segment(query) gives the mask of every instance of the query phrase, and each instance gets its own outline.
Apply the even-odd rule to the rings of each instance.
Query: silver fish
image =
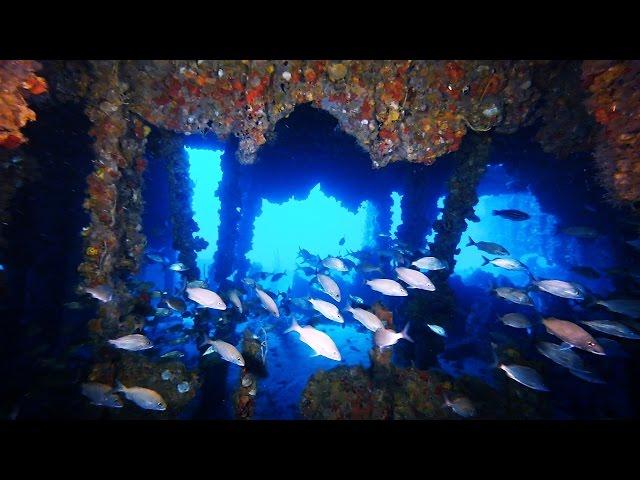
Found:
[[[215,352],[219,354],[224,360],[242,367],[246,365],[243,357],[236,347],[228,343],[221,340],[206,340],[211,345],[203,354],[203,356]]]
[[[140,407],[144,409],[162,411],[167,410],[167,405],[166,403],[160,394],[153,390],[141,387],[126,387],[120,382],[116,380],[116,387],[114,388],[114,392],[122,392],[128,400],[132,401]]]
[[[167,263],[167,259],[164,257],[158,254],[152,253],[148,253],[147,252],[146,257],[153,261],[157,263]]]
[[[177,262],[170,265],[168,268],[173,271],[179,272],[183,272],[189,270],[189,269],[185,264],[181,262]]]
[[[421,269],[430,270],[441,270],[447,268],[447,264],[443,261],[437,258],[432,256],[423,257],[411,263],[412,265],[417,267]]]
[[[117,348],[130,351],[139,351],[149,349],[153,347],[153,344],[150,339],[145,336],[141,334],[131,334],[115,339],[108,340],[108,343],[112,344]]]
[[[606,384],[606,381],[599,376],[593,372],[580,370],[576,370],[570,369],[570,372],[575,376],[581,379],[591,383],[598,384]]]
[[[348,307],[346,311],[350,312],[357,321],[358,321],[369,330],[373,332],[377,331],[380,328],[384,328],[382,321],[374,314],[368,311],[361,308],[356,308]]]
[[[502,246],[498,244],[490,242],[483,242],[485,241],[476,242],[469,236],[469,243],[465,246],[476,246],[478,249],[494,255],[509,255],[508,250]]]
[[[161,317],[165,317],[170,315],[170,309],[162,307],[159,307],[155,309],[155,316]]]
[[[319,299],[309,298],[308,300],[311,304],[314,310],[318,311],[320,313],[325,317],[330,320],[340,323],[344,323],[344,320],[339,311],[337,307],[333,304]]]
[[[318,273],[317,278],[324,292],[333,298],[337,302],[341,302],[341,293],[339,287],[335,281],[330,277],[326,275]]]
[[[530,367],[514,364],[507,365],[502,364],[497,367],[501,369],[506,373],[508,377],[527,387],[541,391],[550,391],[545,385],[542,378],[538,372]]]
[[[409,341],[413,343],[413,339],[408,335],[408,330],[411,322],[407,322],[407,323],[401,332],[395,332],[394,330],[383,328],[376,330],[374,337],[375,344],[381,349],[391,346],[397,343],[400,339],[404,339]]]
[[[456,398],[452,401],[450,401],[446,393],[443,395],[445,401],[444,406],[450,408],[457,414],[461,416],[466,418],[471,417],[476,415],[476,410],[473,404],[467,397],[461,396]]]
[[[348,271],[348,269],[344,263],[340,258],[328,256],[322,261],[322,265],[328,268],[339,271],[344,272]]]
[[[531,299],[525,291],[516,288],[508,287],[499,287],[493,290],[498,296],[507,300],[513,303],[524,305],[533,306],[533,303]]]
[[[207,282],[203,280],[193,280],[195,281],[188,282],[186,285],[187,288],[207,288]]]
[[[596,302],[596,304],[601,305],[605,307],[609,310],[613,312],[621,314],[635,319],[640,317],[640,300],[632,299],[612,299],[610,300],[601,300]]]
[[[508,326],[511,326],[515,328],[530,328],[531,324],[529,320],[525,315],[518,313],[509,313],[497,318],[503,323]]]
[[[486,265],[490,263],[495,266],[508,270],[513,271],[528,270],[527,266],[515,259],[507,258],[495,258],[491,260],[486,257],[482,256],[484,262],[482,266]]]
[[[446,332],[444,328],[438,325],[432,324],[428,324],[427,322],[426,326],[432,330],[435,333],[440,336],[445,337],[447,336]]]
[[[536,348],[540,354],[548,358],[559,365],[569,369],[580,370],[585,370],[585,366],[580,356],[571,350],[563,348],[563,346],[548,342],[537,342]]]
[[[387,279],[381,279],[377,279],[367,280],[365,283],[370,286],[372,290],[377,291],[383,294],[390,296],[408,296],[408,292],[402,285],[397,282],[393,280]]]
[[[175,359],[184,357],[184,353],[180,351],[174,350],[161,355],[161,358],[164,358]]]
[[[100,285],[95,287],[85,287],[85,291],[91,295],[94,298],[106,303],[112,300],[114,295],[114,291],[110,286],[106,285]]]
[[[382,269],[378,266],[372,264],[366,261],[362,261],[358,266],[358,268],[361,272],[366,273],[378,272],[382,272]]]
[[[353,302],[357,304],[364,304],[364,300],[360,297],[350,294],[349,297],[349,299]]]
[[[574,347],[599,355],[605,355],[604,350],[588,332],[578,325],[574,323],[565,320],[561,320],[553,317],[549,317],[542,320],[547,330],[547,332],[557,337],[564,342]]]
[[[83,395],[90,399],[92,404],[99,406],[103,406],[113,408],[122,408],[123,404],[121,399],[117,395],[113,393],[113,388],[108,385],[100,383],[91,382],[81,384],[81,391]]]
[[[193,301],[204,307],[219,310],[226,310],[226,304],[218,294],[210,290],[202,288],[196,287],[194,288],[186,288],[187,296]]]
[[[562,298],[575,299],[584,300],[584,293],[573,283],[560,280],[545,280],[537,281],[535,280],[531,282],[540,290],[545,292]]]
[[[260,300],[263,307],[277,318],[280,316],[278,307],[273,299],[265,292],[261,289],[256,286],[255,290]]]
[[[429,291],[435,291],[435,287],[431,280],[425,275],[421,272],[413,269],[402,267],[397,267],[395,270],[399,278],[408,284],[409,288],[413,288],[418,289]]]
[[[243,313],[243,308],[239,295],[239,291],[234,289],[229,292],[229,297],[234,306],[238,309],[241,314]]]
[[[309,325],[301,327],[294,318],[291,325],[284,333],[287,333],[293,331],[299,333],[301,341],[313,349],[316,355],[320,355],[336,361],[341,361],[341,355],[332,339],[325,333]]]
[[[624,324],[618,322],[607,320],[596,320],[594,321],[584,321],[580,322],[596,330],[611,335],[629,339],[640,340],[640,335]]]

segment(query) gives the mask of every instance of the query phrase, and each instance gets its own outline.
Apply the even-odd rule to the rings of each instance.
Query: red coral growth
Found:
[[[582,72],[583,83],[591,95],[586,101],[587,108],[601,127],[597,139],[595,159],[599,169],[600,179],[618,201],[637,203],[640,199],[640,61],[584,61]]]
[[[25,126],[27,122],[36,120],[36,113],[28,107],[25,96],[31,95],[39,95],[47,91],[47,82],[41,77],[37,76],[34,72],[40,69],[41,65],[37,62],[29,60],[0,60],[0,146],[9,149],[14,149],[27,141],[20,129]]]
[[[277,61],[177,61],[128,62],[127,71],[133,90],[131,108],[153,124],[185,133],[213,131],[223,139],[232,133],[239,137],[239,160],[244,163],[254,162],[258,148],[268,140],[278,120],[289,115],[297,104],[308,102],[329,112],[337,118],[342,129],[355,137],[361,146],[370,152],[374,166],[381,167],[398,160],[433,163],[437,157],[458,149],[468,127],[484,131],[494,128],[507,132],[515,130],[529,119],[532,107],[539,98],[538,90],[531,84],[530,77],[539,62],[509,61],[367,61],[283,60]]]

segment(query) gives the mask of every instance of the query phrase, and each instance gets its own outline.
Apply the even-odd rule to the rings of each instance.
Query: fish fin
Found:
[[[408,321],[401,333],[403,338],[413,343],[415,343],[413,339],[409,336],[408,332],[410,325],[410,321]]]
[[[199,347],[201,347],[207,344],[210,344],[211,340],[206,332],[204,335],[204,339],[199,345]]]
[[[284,331],[284,333],[288,333],[292,331],[297,331],[300,327],[300,326],[294,317],[292,320],[291,326]]]
[[[569,350],[573,348],[574,347],[566,342],[562,342],[562,344],[560,346],[559,350]]]
[[[491,365],[492,368],[498,368],[499,366],[499,362],[496,351],[497,346],[495,343],[491,342],[492,354],[493,359],[493,363]]]
[[[483,261],[482,266],[484,266],[491,262],[491,260],[484,256],[482,256],[484,263]]]
[[[498,210],[492,210],[492,214],[495,216],[499,216],[500,215],[500,211]]]
[[[526,328],[526,329],[528,336],[532,336],[533,330],[531,327],[530,327]]]
[[[475,243],[471,237],[469,235],[468,244],[467,242],[466,246],[471,246],[475,245]]]
[[[123,392],[126,388],[120,381],[119,379],[115,379],[115,384],[112,390],[113,393],[119,392]]]

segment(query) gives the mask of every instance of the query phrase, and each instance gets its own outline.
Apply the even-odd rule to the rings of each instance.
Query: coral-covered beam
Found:
[[[192,206],[193,184],[189,172],[189,162],[187,153],[184,148],[184,143],[181,137],[171,132],[163,132],[159,143],[160,147],[159,156],[165,158],[168,170],[170,211],[173,239],[173,248],[178,251],[178,260],[186,265],[189,269],[184,273],[189,281],[198,279],[200,274],[197,264],[197,256],[196,252],[207,248],[208,242],[202,238],[193,234],[200,230],[195,220]]]

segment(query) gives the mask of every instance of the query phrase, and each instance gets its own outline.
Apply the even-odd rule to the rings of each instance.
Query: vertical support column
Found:
[[[434,223],[434,229],[436,233],[431,249],[434,256],[447,262],[449,266],[448,270],[441,271],[440,277],[448,277],[454,269],[455,263],[454,256],[459,253],[457,249],[462,233],[467,229],[466,220],[474,217],[474,206],[478,203],[477,188],[480,180],[486,169],[489,157],[490,143],[490,137],[470,133],[465,137],[460,151],[456,153],[456,160],[457,164],[448,183],[448,192],[444,205],[443,217]]]
[[[238,228],[238,238],[236,244],[236,268],[238,271],[238,278],[244,278],[250,267],[250,263],[247,259],[246,256],[252,248],[255,220],[261,214],[262,199],[256,195],[252,184],[253,180],[251,173],[252,165],[240,165],[241,176],[240,181],[240,188],[242,192],[240,218]]]
[[[220,203],[219,219],[220,219],[217,247],[214,257],[214,278],[217,283],[223,282],[228,276],[232,274],[235,261],[236,245],[239,235],[239,225],[241,218],[241,209],[242,193],[239,187],[239,173],[240,165],[236,158],[236,152],[238,148],[238,139],[232,135],[226,143],[224,152],[221,158],[222,176],[217,192]]]
[[[392,219],[391,208],[393,204],[393,201],[390,194],[383,194],[383,196],[373,199],[372,202],[377,211],[376,222],[376,226],[374,230],[374,237],[373,241],[380,244],[380,239],[379,234],[388,234],[392,224]]]
[[[169,187],[169,199],[173,241],[173,248],[178,251],[178,260],[186,265],[188,269],[185,273],[187,280],[191,281],[199,278],[200,274],[197,264],[197,256],[196,252],[207,248],[209,242],[198,236],[193,235],[200,230],[194,218],[194,214],[192,206],[193,184],[189,174],[189,164],[188,155],[184,148],[183,138],[172,132],[165,131],[161,133],[159,155],[166,159],[168,171]]]
[[[397,238],[411,249],[418,249],[424,247],[426,237],[433,221],[437,216],[437,204],[439,189],[436,185],[429,185],[423,173],[419,173],[417,169],[413,169],[410,175],[407,175],[404,194],[401,202],[402,210],[402,222],[398,229]]]
[[[437,355],[444,350],[444,340],[431,332],[424,325],[424,318],[429,318],[430,323],[441,325],[447,330],[454,330],[455,306],[454,294],[447,281],[455,265],[454,259],[461,236],[467,226],[465,220],[474,216],[474,207],[478,200],[476,192],[480,180],[486,168],[489,157],[490,143],[489,137],[469,133],[464,139],[461,150],[455,154],[456,165],[448,183],[448,192],[444,206],[443,218],[434,222],[435,237],[431,249],[432,255],[448,263],[449,269],[431,272],[429,276],[436,287],[436,292],[416,292],[411,301],[406,304],[405,316],[413,320],[413,328],[419,327],[414,331],[416,367],[423,369],[437,364]]]
[[[131,307],[131,297],[125,284],[126,277],[137,271],[146,242],[141,225],[141,213],[143,205],[141,195],[142,173],[146,164],[143,158],[146,132],[142,125],[130,118],[124,102],[127,85],[119,80],[119,61],[98,61],[93,63],[94,81],[87,96],[86,114],[93,125],[89,132],[94,138],[94,170],[87,179],[88,187],[84,206],[90,215],[90,225],[83,230],[85,241],[84,260],[78,269],[83,278],[81,287],[107,287],[113,291],[112,301],[101,303],[99,317],[90,323],[90,331],[99,338],[111,338],[115,335],[133,333],[132,325],[120,323],[120,318]]]

